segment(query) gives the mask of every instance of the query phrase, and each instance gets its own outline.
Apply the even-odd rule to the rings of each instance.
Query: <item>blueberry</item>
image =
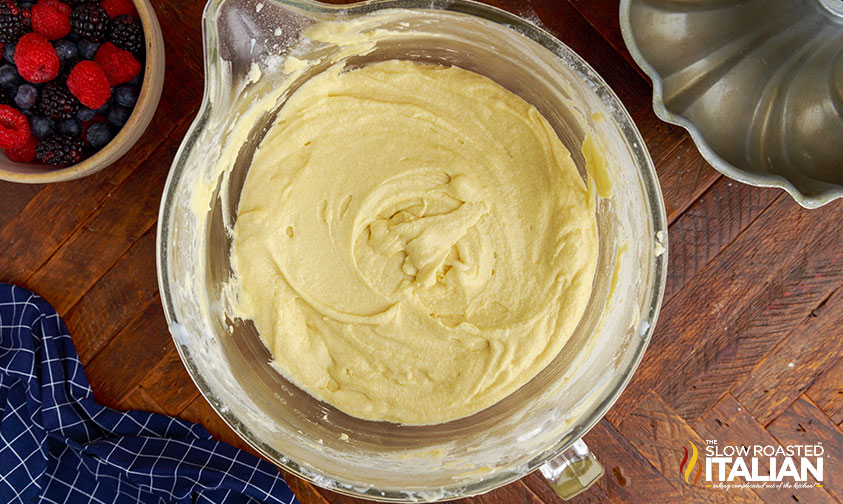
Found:
[[[0,87],[11,88],[17,85],[20,81],[20,77],[15,67],[11,65],[3,65],[0,69]]]
[[[68,120],[63,120],[58,123],[57,128],[58,132],[62,134],[68,134],[74,136],[80,136],[82,131],[81,125],[79,121],[75,119],[66,119]]]
[[[31,110],[23,109],[21,112],[27,119],[31,121],[32,117],[33,119],[34,114]]]
[[[115,100],[119,105],[130,108],[134,107],[138,98],[138,91],[136,87],[131,85],[122,85],[115,88],[114,93]]]
[[[133,84],[131,85],[139,86],[142,84],[143,76],[143,72],[141,72],[131,79],[128,84]]]
[[[81,39],[77,44],[78,48],[78,52],[80,56],[84,59],[89,60],[93,60],[99,47],[100,47],[100,43],[92,42],[86,39]]]
[[[89,121],[93,119],[97,112],[81,105],[77,112],[77,118],[81,121]]]
[[[55,42],[54,46],[60,60],[63,63],[73,62],[78,59],[79,52],[76,44],[68,40],[64,39]]]
[[[3,59],[9,63],[15,64],[14,57],[16,43],[6,43],[3,47]]]
[[[111,140],[111,134],[108,125],[103,123],[92,123],[88,128],[86,132],[86,139],[94,149],[99,149],[106,145]]]
[[[131,114],[131,109],[124,107],[120,105],[113,105],[107,114],[107,118],[110,123],[116,126],[122,126],[126,123],[128,119]]]
[[[55,132],[55,125],[54,121],[44,116],[34,116],[30,121],[30,125],[31,133],[35,136],[42,139],[49,137]]]
[[[32,84],[22,84],[17,89],[14,99],[16,105],[22,109],[30,109],[35,105],[38,97],[38,90]]]
[[[113,94],[112,92],[112,96],[109,97],[106,102],[103,106],[96,110],[97,113],[102,114],[106,114],[110,108],[113,103]]]
[[[34,4],[35,3],[27,2],[22,2],[18,5],[22,9],[31,9]]]

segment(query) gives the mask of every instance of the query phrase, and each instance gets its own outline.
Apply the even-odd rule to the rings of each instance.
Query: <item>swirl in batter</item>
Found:
[[[241,315],[253,320],[280,373],[314,396],[355,417],[409,424],[439,423],[467,416],[494,404],[529,381],[556,356],[576,326],[589,300],[597,255],[596,223],[584,183],[569,154],[544,117],[532,106],[489,79],[463,69],[421,65],[404,61],[388,61],[344,72],[337,66],[309,80],[289,98],[256,152],[241,195],[232,248],[235,288]]]

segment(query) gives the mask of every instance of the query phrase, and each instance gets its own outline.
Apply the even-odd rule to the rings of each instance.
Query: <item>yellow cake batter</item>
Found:
[[[285,376],[314,396],[356,417],[410,424],[438,423],[466,416],[496,403],[530,380],[556,356],[578,323],[589,297],[597,258],[596,220],[585,186],[568,153],[544,117],[535,108],[487,78],[465,70],[391,61],[343,72],[338,65],[308,81],[290,97],[257,150],[242,191],[232,249],[239,315],[252,319],[273,356],[273,365]]]

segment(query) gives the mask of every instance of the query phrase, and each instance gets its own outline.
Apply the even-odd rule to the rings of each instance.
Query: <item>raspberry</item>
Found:
[[[109,80],[110,85],[114,86],[128,82],[140,73],[141,69],[141,65],[130,52],[119,48],[109,42],[105,42],[97,51],[94,61],[101,66]]]
[[[24,115],[12,107],[7,105],[0,105],[0,148],[8,149],[18,148],[24,146],[29,139],[30,135],[30,130],[28,121]]]
[[[16,148],[8,148],[4,149],[6,155],[9,160],[15,162],[30,162],[34,160],[36,156],[35,149],[39,142],[38,137],[30,136],[27,142],[23,146]]]
[[[28,81],[36,83],[49,81],[55,78],[58,74],[60,66],[60,61],[52,44],[42,35],[35,33],[29,33],[20,38],[15,49],[14,60],[17,66],[19,74]]]
[[[69,6],[57,0],[39,0],[31,9],[31,22],[33,31],[42,35],[49,40],[58,40],[68,35],[70,31],[69,15],[71,10]]]
[[[101,5],[112,19],[120,15],[128,15],[137,18],[138,14],[136,8],[131,0],[102,0]]]
[[[65,3],[60,0],[39,0],[38,4],[39,3],[44,3],[49,6],[63,14],[69,15],[72,11],[72,7],[66,3]]]
[[[80,62],[74,66],[69,75],[67,81],[67,85],[72,94],[85,106],[92,109],[97,109],[103,106],[111,95],[109,81],[103,69],[95,62],[85,60]]]

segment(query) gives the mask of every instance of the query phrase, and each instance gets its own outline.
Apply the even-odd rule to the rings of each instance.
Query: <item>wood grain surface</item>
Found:
[[[606,476],[573,503],[740,502],[825,503],[843,500],[843,283],[843,201],[812,211],[804,210],[779,190],[746,187],[721,176],[704,162],[685,131],[656,119],[651,106],[652,86],[625,50],[618,26],[618,0],[488,0],[492,4],[522,16],[550,31],[586,59],[616,91],[639,127],[656,164],[670,223],[670,254],[667,288],[659,323],[643,362],[617,404],[584,438],[606,468]],[[0,279],[35,290],[54,305],[67,322],[98,401],[111,407],[148,409],[202,423],[218,438],[250,451],[199,394],[180,362],[164,320],[155,273],[155,227],[162,188],[175,153],[198,108],[202,92],[201,1],[153,0],[164,32],[167,54],[166,80],[160,107],[142,140],[113,167],[84,179],[55,185],[28,186],[0,183]],[[749,444],[823,443],[827,450],[824,487],[794,490],[723,490],[688,487],[677,473],[684,443],[716,438],[722,443]],[[537,472],[508,486],[461,502],[476,504],[561,502]],[[288,474],[287,480],[304,504],[363,502],[326,491]]]

